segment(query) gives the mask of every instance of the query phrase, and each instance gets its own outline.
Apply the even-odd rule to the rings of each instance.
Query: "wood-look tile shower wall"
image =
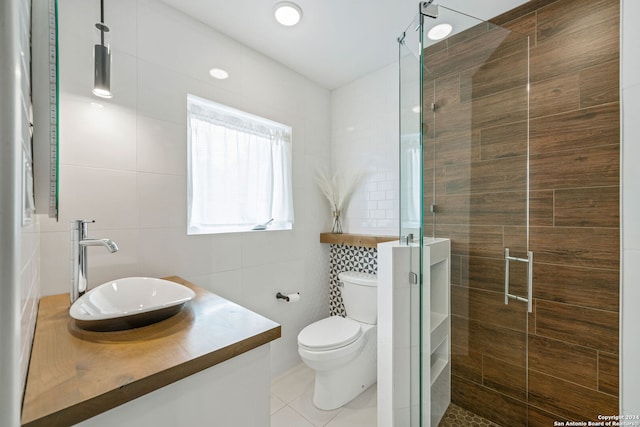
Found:
[[[620,165],[619,74],[619,0],[533,0],[491,21],[496,24],[529,36],[530,58],[530,208],[530,250],[534,252],[534,313],[527,316],[519,302],[504,306],[504,247],[522,250],[526,212],[526,78],[526,56],[522,55],[522,38],[480,25],[426,49],[425,112],[433,101],[437,109],[425,115],[425,206],[429,206],[436,190],[435,235],[452,238],[452,399],[457,404],[505,426],[545,426],[552,426],[554,420],[595,420],[598,416],[618,414],[619,284],[619,179]],[[515,291],[523,294],[524,267],[513,264],[512,280]],[[427,208],[425,234],[435,231]],[[528,381],[525,370],[528,349]]]

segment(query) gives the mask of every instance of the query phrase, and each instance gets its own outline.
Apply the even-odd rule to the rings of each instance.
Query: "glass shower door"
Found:
[[[413,280],[409,285],[409,310],[406,324],[410,325],[409,331],[405,331],[408,335],[409,348],[406,355],[409,366],[407,390],[398,391],[409,398],[399,398],[402,424],[412,427],[420,427],[421,387],[420,367],[421,363],[420,339],[421,335],[420,308],[420,289],[423,225],[423,161],[421,123],[421,43],[419,27],[420,19],[418,14],[398,39],[399,44],[400,132],[399,160],[400,180],[400,225],[399,236],[401,244],[409,247],[409,262],[408,271],[413,272]]]
[[[419,16],[416,17],[398,39],[399,43],[400,85],[400,187],[400,237],[412,235],[416,241],[421,236],[423,211],[422,204],[422,186],[423,166],[421,128],[421,92],[420,47]]]
[[[451,239],[450,280],[450,311],[445,307],[435,307],[450,316],[449,350],[450,357],[451,404],[443,417],[452,417],[454,413],[469,411],[464,415],[484,418],[504,426],[527,425],[527,350],[528,316],[531,287],[530,255],[528,251],[529,194],[528,189],[528,115],[529,54],[528,37],[439,6],[436,18],[424,15],[422,29],[422,110],[424,161],[424,237]],[[422,332],[421,378],[430,378],[430,382],[423,380],[421,395],[430,397],[430,405],[423,406],[421,426],[438,425],[443,395],[434,388],[433,355],[442,343],[432,342],[429,329]],[[435,41],[428,37],[429,31],[439,23],[452,23],[454,30],[447,38]],[[435,308],[428,296],[421,299],[423,319]]]

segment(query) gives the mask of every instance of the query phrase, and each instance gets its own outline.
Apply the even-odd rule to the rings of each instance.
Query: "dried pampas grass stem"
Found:
[[[365,174],[361,172],[356,172],[351,174],[337,173],[331,175],[325,170],[318,170],[316,177],[316,182],[320,190],[329,202],[334,219],[333,232],[342,233],[340,221],[340,217],[342,213],[346,209],[351,196],[360,182],[364,179]]]

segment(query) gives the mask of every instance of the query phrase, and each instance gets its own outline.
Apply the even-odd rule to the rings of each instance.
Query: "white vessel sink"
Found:
[[[70,314],[80,328],[97,331],[111,331],[135,328],[151,324],[165,319],[178,313],[182,308],[184,304],[195,297],[195,292],[188,288],[177,283],[161,279],[145,277],[130,277],[107,282],[91,290],[75,301],[70,308]]]

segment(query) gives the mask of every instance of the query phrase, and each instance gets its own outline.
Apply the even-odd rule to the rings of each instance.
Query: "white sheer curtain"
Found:
[[[280,229],[291,229],[294,219],[291,180],[291,128],[195,97],[189,96],[188,124],[190,181],[189,186],[189,233],[193,234],[250,230],[254,226],[274,219],[269,228]]]

